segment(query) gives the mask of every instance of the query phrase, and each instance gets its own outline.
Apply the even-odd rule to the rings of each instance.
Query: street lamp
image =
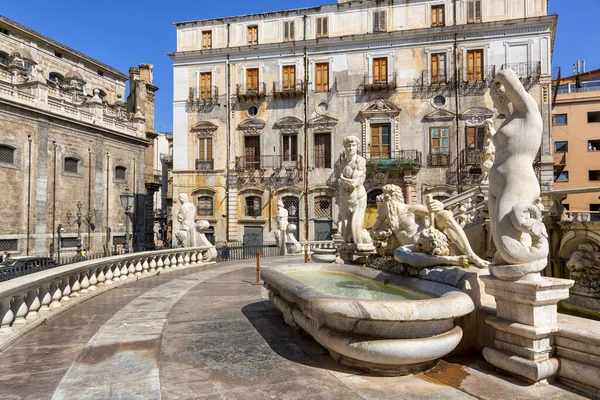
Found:
[[[130,192],[128,186],[125,191],[120,196],[121,204],[125,210],[126,220],[126,229],[125,252],[128,253],[129,251],[129,227],[128,222],[129,214],[129,210],[133,207],[135,196],[134,194]]]
[[[82,206],[83,206],[81,201],[78,201],[77,204],[76,220],[74,221],[77,223],[78,227],[78,231],[77,236],[78,240],[77,251],[79,256],[81,256],[81,249],[82,245],[81,240],[81,234],[80,229],[83,215],[81,211]],[[73,216],[72,212],[71,211],[67,211],[66,213],[67,221],[70,225],[70,221]]]
[[[57,228],[58,240],[57,246],[58,256],[57,261],[58,259],[58,264],[60,264],[60,253],[62,237],[62,233],[64,232],[64,228],[63,228],[62,224],[59,224]]]

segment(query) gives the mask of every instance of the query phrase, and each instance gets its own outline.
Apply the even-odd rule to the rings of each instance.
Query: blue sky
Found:
[[[140,63],[150,63],[154,65],[154,82],[160,89],[157,95],[155,129],[163,131],[172,131],[172,63],[166,54],[175,50],[176,43],[174,22],[211,18],[279,10],[283,8],[299,8],[334,3],[336,0],[289,0],[285,1],[263,0],[252,2],[245,0],[212,1],[208,0],[104,0],[100,1],[84,0],[27,0],[25,7],[24,0],[0,0],[0,14],[5,16],[126,73],[130,66],[136,66]],[[600,24],[597,19],[600,14],[600,0],[550,0],[550,12],[560,14],[553,59],[554,66],[561,66],[564,74],[569,74],[573,63],[578,59],[586,60],[588,70],[600,68],[600,52],[596,46],[600,41]]]

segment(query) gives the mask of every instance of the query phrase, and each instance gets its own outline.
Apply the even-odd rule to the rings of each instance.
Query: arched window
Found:
[[[9,59],[7,54],[3,52],[0,52],[0,65],[8,66],[9,62]]]
[[[14,165],[15,163],[16,149],[10,146],[6,145],[0,145],[0,162],[1,164],[5,164]]]
[[[198,216],[212,216],[213,214],[213,198],[212,196],[208,196],[204,195],[206,196],[199,196],[197,199],[197,212]]]
[[[332,201],[331,197],[327,196],[319,196],[315,198],[314,209],[314,219],[321,219],[332,220]]]
[[[127,168],[123,166],[116,166],[115,169],[115,180],[124,181],[126,180],[127,174]]]
[[[63,164],[63,173],[66,175],[74,175],[79,176],[80,174],[80,160],[74,157],[65,157]]]
[[[249,196],[245,198],[246,206],[246,216],[255,217],[260,217],[262,214],[262,201],[261,197],[257,196]]]
[[[56,72],[51,72],[49,75],[49,80],[54,83],[58,86],[60,86],[62,85],[64,81],[64,77],[60,74]]]

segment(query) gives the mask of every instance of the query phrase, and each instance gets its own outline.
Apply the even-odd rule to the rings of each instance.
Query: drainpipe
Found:
[[[91,165],[92,158],[92,154],[91,149],[88,149],[88,213],[87,228],[88,242],[87,247],[87,251],[91,250],[91,233],[90,224],[91,208],[91,197],[92,175],[92,163]]]
[[[52,210],[53,208],[52,230],[52,246],[54,246],[56,229],[55,225],[56,221],[56,175],[57,165],[56,161],[57,151],[57,144],[55,140],[53,142],[53,153],[54,157],[53,162],[53,205]],[[58,245],[56,248],[58,249]]]
[[[109,199],[110,185],[109,187],[110,175],[109,173],[110,169],[110,154],[106,152],[106,214],[105,218],[106,222],[106,226],[105,226],[107,234],[106,235],[106,255],[109,256],[110,240],[108,232],[108,229],[110,229],[109,224]]]
[[[308,93],[309,75],[308,70],[309,66],[306,45],[304,47],[304,82],[305,86],[304,97],[304,159],[302,164],[304,169],[304,193],[305,201],[304,199],[305,217],[305,228],[304,237],[308,242],[309,234],[309,207],[308,184],[308,106]],[[306,44],[306,37],[307,29],[306,23],[307,21],[307,15],[303,15],[303,39]]]
[[[27,226],[26,249],[26,255],[29,255],[30,231],[30,218],[31,196],[31,168],[32,156],[31,152],[32,148],[32,139],[31,135],[28,135],[29,149],[28,164],[29,168],[28,169],[28,182],[27,191],[28,189],[27,198]]]
[[[229,180],[231,156],[231,107],[231,91],[230,84],[231,86],[230,56],[228,52],[226,60],[226,96],[227,102],[225,106],[226,108],[226,126],[227,136],[226,177],[225,185],[226,189],[225,197],[226,217],[226,239],[227,241],[231,240],[230,235],[229,193],[230,189],[229,184]],[[227,49],[229,49],[230,43],[230,25],[228,22],[227,27]]]
[[[459,62],[458,35],[456,30],[457,22],[457,6],[456,1],[458,0],[453,0],[453,26],[455,30],[453,47],[454,53],[454,77],[455,99],[455,111],[456,137],[455,144],[456,148],[457,166],[456,164],[457,172],[458,186],[460,186],[460,175],[459,171],[460,163],[458,159],[460,152],[460,121],[459,117],[460,111],[459,88]]]

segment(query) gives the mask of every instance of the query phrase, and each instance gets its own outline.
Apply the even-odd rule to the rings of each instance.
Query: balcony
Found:
[[[450,165],[451,159],[451,154],[449,153],[443,153],[445,154],[437,153],[430,153],[428,156],[428,166],[433,167],[446,167]]]
[[[236,96],[241,100],[251,100],[260,99],[266,97],[266,84],[263,82],[256,84],[238,84],[236,88]]]
[[[401,150],[397,151],[384,153],[378,152],[371,152],[364,154],[367,162],[367,168],[378,169],[385,169],[394,168],[404,170],[420,169],[422,166],[422,153],[417,150]]]
[[[218,103],[218,86],[213,86],[199,89],[197,88],[190,88],[187,103],[188,110],[194,111],[198,111],[203,108],[215,105]]]
[[[489,88],[494,79],[496,74],[496,69],[495,65],[491,65],[491,66],[464,68],[459,69],[459,73],[460,81],[462,85],[482,84]]]
[[[384,91],[394,91],[397,87],[397,75],[398,74],[394,73],[386,76],[371,76],[365,75],[363,81],[364,90],[367,91],[377,92]]]
[[[418,81],[420,85],[424,86],[435,85],[447,85],[453,83],[453,78],[443,70],[423,70],[420,77]]]
[[[277,97],[286,98],[293,98],[302,96],[305,92],[305,86],[303,80],[297,80],[290,82],[279,81],[273,83],[273,95]]]
[[[541,75],[541,62],[525,62],[521,63],[514,63],[504,64],[501,69],[503,70],[510,69],[514,71],[521,81],[527,90],[528,90],[536,84],[538,83]]]
[[[214,159],[196,159],[195,164],[195,168],[197,171],[212,170],[214,169]]]
[[[158,170],[153,170],[153,172],[151,173],[145,173],[144,176],[144,182],[148,187],[148,185],[153,186],[158,186],[158,187],[162,186],[162,171]]]
[[[279,155],[274,156],[241,157],[236,157],[236,162],[235,166],[237,171],[243,171],[245,170],[250,171],[272,169],[272,170],[291,169],[302,169],[302,155],[291,155],[287,156]]]

